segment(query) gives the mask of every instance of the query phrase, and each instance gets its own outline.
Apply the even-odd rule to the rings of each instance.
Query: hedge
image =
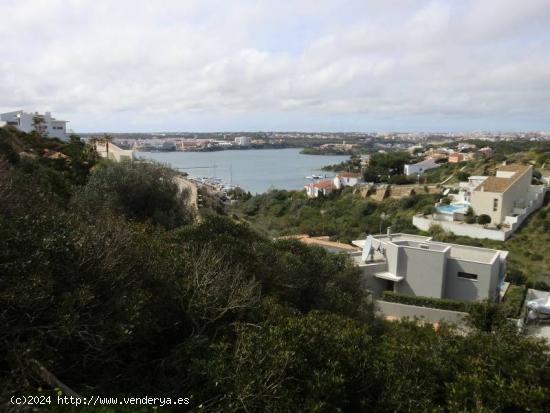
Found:
[[[382,296],[382,300],[385,301],[424,307],[434,308],[462,312],[468,312],[471,306],[477,304],[462,301],[446,299],[441,299],[418,296],[411,296],[397,293],[390,291],[385,291]]]
[[[510,284],[502,302],[502,304],[504,309],[507,317],[514,318],[518,317],[520,315],[526,295],[527,291],[527,286],[519,286]]]

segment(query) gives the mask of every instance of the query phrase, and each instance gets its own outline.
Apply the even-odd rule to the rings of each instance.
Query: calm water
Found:
[[[308,181],[304,177],[313,174],[332,176],[327,172],[321,172],[321,167],[327,165],[341,162],[349,158],[347,155],[321,156],[317,155],[304,155],[299,153],[301,149],[293,148],[286,149],[252,150],[231,150],[212,152],[137,152],[138,157],[156,160],[187,172],[192,177],[216,177],[233,184],[253,193],[261,193],[271,188],[284,189],[301,189]]]

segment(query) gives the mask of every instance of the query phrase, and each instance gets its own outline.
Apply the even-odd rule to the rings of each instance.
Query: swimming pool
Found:
[[[465,212],[466,212],[468,208],[470,205],[467,203],[451,203],[453,204],[445,205],[441,205],[437,207],[438,212],[444,213]]]

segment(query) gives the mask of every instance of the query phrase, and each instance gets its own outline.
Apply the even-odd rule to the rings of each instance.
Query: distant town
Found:
[[[517,132],[503,133],[481,132],[459,133],[428,133],[372,132],[366,133],[352,132],[330,133],[281,132],[195,133],[113,133],[113,142],[123,149],[134,149],[140,151],[213,151],[237,149],[271,149],[291,147],[305,148],[303,153],[310,154],[352,154],[381,149],[408,150],[419,144],[429,145],[466,140],[480,140],[492,142],[509,141],[520,139],[534,141],[550,141],[550,132]],[[84,139],[101,136],[99,133],[85,133],[80,134]]]

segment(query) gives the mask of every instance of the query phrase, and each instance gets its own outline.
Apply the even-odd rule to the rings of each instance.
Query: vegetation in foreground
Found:
[[[214,214],[197,225],[185,214],[181,221],[174,216],[182,207],[182,195],[164,180],[162,167],[125,164],[96,164],[97,158],[74,137],[68,145],[48,140],[48,149],[68,156],[51,159],[45,156],[44,143],[33,136],[0,129],[1,166],[0,205],[0,345],[0,402],[4,411],[18,411],[7,401],[12,394],[53,393],[52,385],[34,367],[39,364],[74,391],[84,395],[190,397],[192,410],[217,412],[264,411],[367,411],[371,412],[428,411],[545,411],[550,398],[549,346],[540,341],[519,335],[496,313],[478,315],[486,322],[466,335],[457,334],[451,326],[420,326],[413,322],[389,323],[374,317],[356,269],[344,255],[336,255],[289,240],[273,241],[250,228]],[[134,174],[149,173],[151,168],[159,168],[151,180],[135,178]],[[115,170],[121,179],[102,183],[101,176],[111,176]],[[122,411],[151,411],[143,408],[128,408]],[[103,413],[120,409],[100,408]],[[64,411],[54,405],[48,411]],[[135,205],[147,206],[136,212]]]

